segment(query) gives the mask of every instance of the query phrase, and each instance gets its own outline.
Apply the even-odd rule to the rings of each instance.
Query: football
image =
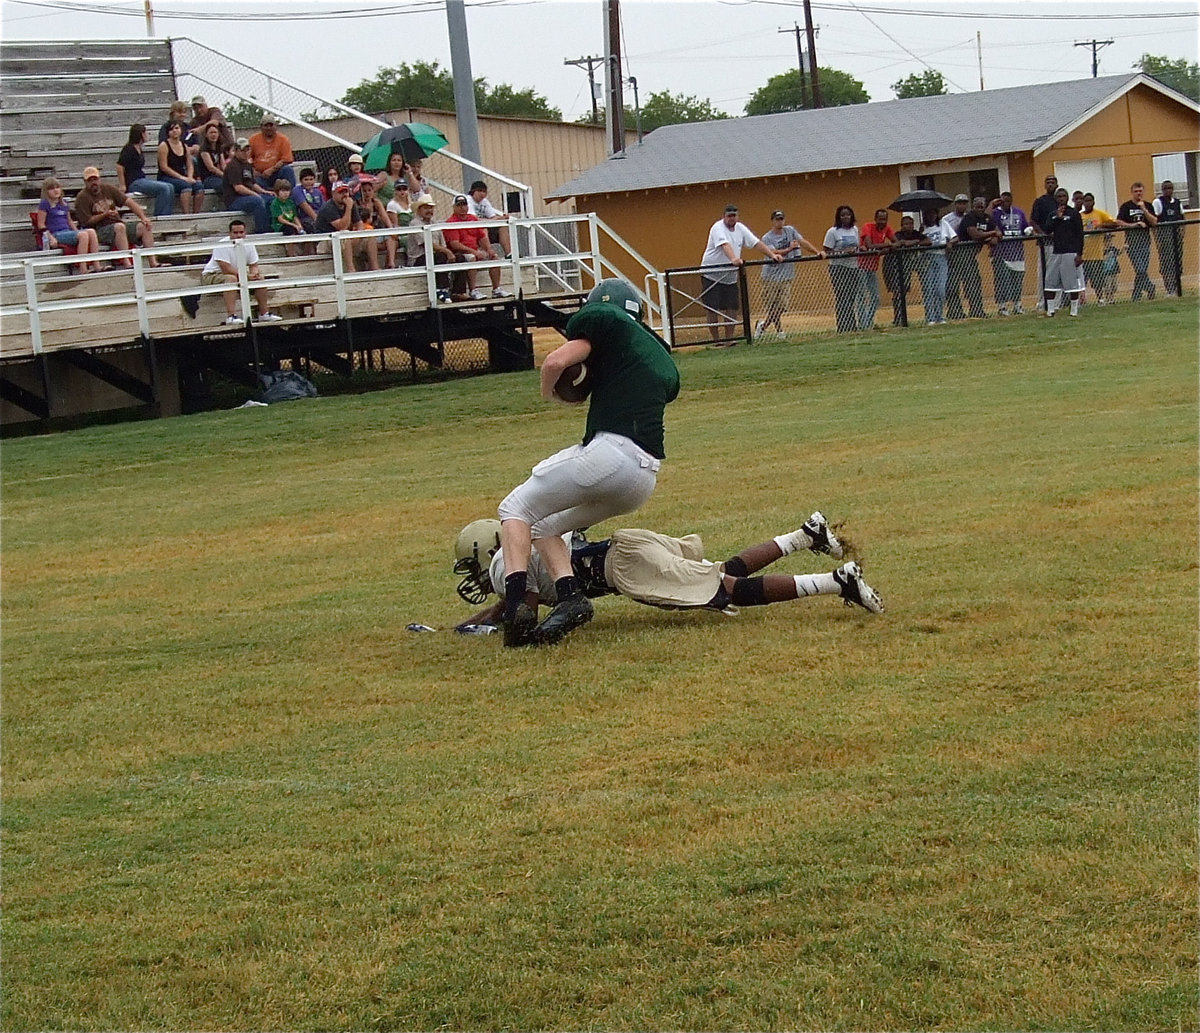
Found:
[[[586,400],[592,390],[592,380],[590,372],[585,363],[579,362],[565,368],[555,385],[554,394],[559,400],[571,404],[577,404]]]

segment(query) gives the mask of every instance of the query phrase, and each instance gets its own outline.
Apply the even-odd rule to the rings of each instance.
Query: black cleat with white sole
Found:
[[[537,618],[535,612],[523,602],[518,605],[512,620],[503,622],[503,641],[505,647],[518,647],[531,645],[535,643],[535,635],[537,628]]]
[[[882,599],[863,579],[861,569],[856,562],[849,562],[832,573],[840,589],[839,594],[847,606],[858,605],[873,613],[883,613],[885,608]]]

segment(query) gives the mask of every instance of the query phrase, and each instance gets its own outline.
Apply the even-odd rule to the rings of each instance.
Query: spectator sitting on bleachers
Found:
[[[334,185],[342,180],[342,175],[338,168],[331,166],[326,171],[320,187],[325,201],[327,202],[333,199],[333,191]]]
[[[447,221],[448,224],[456,224],[452,230],[449,226],[443,231],[447,245],[455,254],[456,262],[494,261],[499,257],[488,239],[486,229],[478,226],[460,227],[462,223],[479,223],[477,218],[468,211],[468,199],[464,194],[454,197],[453,213]],[[467,291],[472,300],[483,300],[485,296],[482,291],[476,289],[476,272],[469,264],[465,271]],[[488,269],[494,298],[512,297],[510,293],[500,288],[501,272],[499,266]]]
[[[144,148],[147,137],[147,127],[139,122],[130,126],[128,142],[122,149],[117,159],[118,186],[123,193],[136,192],[153,198],[155,217],[170,215],[174,209],[175,192],[170,184],[146,176]]]
[[[227,210],[240,212],[253,218],[256,233],[266,233],[269,229],[269,215],[267,206],[270,192],[259,186],[250,159],[250,145],[246,138],[240,137],[235,141],[234,149],[223,174],[223,200]]]
[[[314,225],[314,233],[325,234],[361,228],[361,224],[355,226],[356,208],[349,184],[339,180],[331,185],[332,199],[324,204],[318,211]],[[353,242],[348,239],[342,241],[343,271],[352,273],[355,269],[353,258]],[[325,241],[318,246],[320,251],[325,252],[331,242]]]
[[[496,209],[487,198],[488,190],[487,184],[480,179],[472,183],[468,196],[470,213],[482,220],[509,220],[509,215]],[[500,244],[503,250],[503,257],[508,258],[511,254],[511,243],[509,227],[492,227],[487,230],[488,238],[491,242]]]
[[[291,199],[296,206],[299,219],[306,233],[313,233],[317,213],[325,202],[325,197],[316,183],[316,171],[311,168],[306,168],[301,172],[299,184],[291,192]]]
[[[223,175],[229,159],[229,149],[222,141],[220,128],[214,123],[209,123],[203,131],[204,134],[199,153],[199,163],[198,174],[206,191],[218,192],[223,190]]]
[[[189,127],[198,139],[203,140],[208,126],[217,125],[220,135],[220,143],[226,154],[231,149],[234,141],[234,135],[220,108],[208,106],[204,97],[199,95],[192,98],[191,102],[193,114]]]
[[[303,235],[305,231],[300,221],[296,204],[291,199],[292,186],[285,180],[281,178],[274,185],[274,197],[270,203],[271,231],[280,233],[285,236]],[[284,246],[286,254],[293,258],[298,252],[294,245],[290,244]]]
[[[291,165],[295,158],[288,137],[277,130],[277,124],[272,116],[264,114],[260,122],[260,132],[252,135],[249,139],[250,157],[258,184],[269,192],[275,181],[280,178],[286,179],[294,187],[297,179]]]
[[[99,170],[92,165],[83,170],[84,188],[76,197],[75,207],[76,217],[81,227],[94,229],[99,241],[121,251],[129,250],[129,233],[120,213],[120,207],[127,207],[137,219],[135,228],[140,244],[148,249],[154,246],[152,223],[145,210],[136,202],[114,186],[102,183]],[[157,266],[157,259],[150,254],[147,262],[152,268]],[[132,265],[131,260],[125,259],[119,263],[128,267]]]
[[[70,207],[64,199],[62,185],[55,177],[48,177],[43,182],[40,202],[36,214],[37,228],[44,233],[44,246],[48,248],[65,247],[76,247],[80,256],[99,253],[99,242],[95,231],[91,229],[80,229],[71,216]],[[89,264],[86,260],[75,265],[78,272],[85,273],[89,271]],[[99,271],[100,265],[96,262],[90,268]]]
[[[161,144],[166,140],[169,134],[169,129],[172,122],[177,121],[187,125],[188,121],[188,105],[180,99],[171,104],[167,120],[159,127],[157,143]],[[185,141],[191,138],[194,144],[194,138],[190,128],[184,135]]]
[[[359,180],[359,194],[356,205],[358,211],[356,215],[356,229],[360,228],[366,230],[391,228],[391,223],[385,208],[381,201],[375,195],[375,179],[368,174]],[[396,267],[396,236],[388,236],[380,238],[363,238],[354,242],[365,255],[369,268],[375,270],[379,268],[378,257],[378,249],[382,247],[386,254],[387,268],[392,269]]]
[[[417,198],[429,194],[428,183],[422,172],[422,159],[408,161],[406,174],[412,198]]]
[[[239,282],[235,241],[244,241],[247,280],[260,282],[263,278],[259,265],[259,256],[253,243],[245,241],[246,227],[242,219],[233,219],[229,225],[229,235],[219,241],[209,261],[202,271],[201,281],[204,286]],[[258,304],[258,322],[277,322],[282,318],[270,311],[268,291],[264,286],[253,290]],[[226,325],[242,324],[245,319],[236,314],[238,292],[232,289],[221,294],[227,312]]]
[[[414,216],[412,208],[410,190],[406,181],[402,180],[395,183],[393,199],[387,203],[386,207],[391,223],[395,227],[403,227],[411,224]]]
[[[407,165],[402,154],[398,152],[394,152],[389,156],[386,168],[377,179],[377,196],[386,206],[393,200],[396,186],[402,182],[407,183],[406,171]]]
[[[453,252],[447,247],[442,229],[434,229],[430,231],[431,254],[434,265],[454,264],[455,259]],[[416,216],[413,225],[422,227],[434,225],[435,202],[432,196],[425,194],[416,198],[413,203]],[[425,239],[423,234],[415,234],[407,238],[408,266],[426,265]],[[450,295],[451,279],[448,273],[437,273],[435,277],[437,299],[441,302],[460,301],[469,300],[464,292],[456,296]]]
[[[188,148],[183,142],[184,123],[175,119],[169,123],[167,139],[158,145],[158,180],[170,185],[179,197],[181,213],[186,214],[201,211],[203,204],[204,184],[193,175],[194,167]]]

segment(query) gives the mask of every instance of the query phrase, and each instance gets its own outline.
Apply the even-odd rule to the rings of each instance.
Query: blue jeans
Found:
[[[935,253],[928,256],[928,263],[919,271],[926,322],[939,322],[943,320],[943,309],[945,300],[948,268],[946,255],[942,253]]]
[[[261,196],[240,195],[228,205],[228,210],[237,212],[253,217],[255,233],[268,233],[270,226],[270,220],[267,205]]]
[[[269,180],[265,177],[256,174],[255,179],[259,186],[274,193],[274,185],[276,180],[281,179],[288,181],[291,187],[294,188],[297,182],[295,173],[291,165],[288,164],[281,167]]]
[[[868,330],[874,327],[875,317],[880,301],[879,279],[876,271],[859,268],[860,282],[855,304],[857,326],[859,330]]]
[[[172,214],[174,207],[175,192],[169,184],[156,179],[142,178],[127,184],[127,191],[140,193],[153,198],[154,202],[154,208],[153,215],[157,217]]]

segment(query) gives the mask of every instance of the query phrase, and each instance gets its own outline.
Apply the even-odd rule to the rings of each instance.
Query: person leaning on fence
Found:
[[[924,314],[928,326],[945,324],[945,304],[948,275],[948,261],[946,248],[952,235],[948,230],[944,219],[940,219],[938,208],[928,208],[923,214],[923,232],[931,247],[918,271],[921,283]]]
[[[1082,288],[1081,271],[1084,240],[1082,219],[1080,213],[1070,206],[1067,189],[1059,187],[1054,195],[1059,204],[1056,212],[1045,218],[1043,224],[1051,241],[1051,249],[1045,256],[1045,315],[1052,318],[1060,307],[1064,293],[1070,302],[1070,316],[1077,316],[1079,311],[1079,294]]]
[[[965,297],[970,308],[971,293],[968,287],[972,274],[977,282],[979,276],[974,249],[959,250],[954,245],[959,235],[959,226],[970,205],[970,197],[961,193],[955,197],[952,209],[941,219],[947,250],[946,318],[957,321],[965,318],[963,303]],[[971,314],[982,316],[982,309]],[[981,287],[978,296],[982,298]]]
[[[905,299],[910,291],[913,271],[923,267],[923,257],[914,250],[918,246],[929,246],[931,242],[925,234],[915,228],[915,220],[912,215],[904,214],[901,220],[901,229],[895,232],[893,249],[884,255],[882,262],[884,282],[892,296],[893,326],[900,326],[904,324],[902,313]]]
[[[242,136],[235,141],[233,152],[223,175],[223,201],[226,209],[250,216],[254,220],[254,233],[265,233],[269,231],[269,218],[268,203],[271,193],[258,185],[250,159],[249,141]]]
[[[1155,231],[1155,241],[1159,258],[1159,267],[1167,296],[1182,296],[1183,228],[1175,224],[1184,221],[1182,202],[1174,195],[1174,183],[1165,179],[1161,185],[1161,195],[1153,201],[1153,210],[1158,220],[1158,226]]]
[[[123,193],[136,192],[154,199],[154,215],[158,217],[173,214],[175,193],[170,184],[146,176],[144,148],[147,137],[147,127],[139,122],[130,126],[128,140],[117,158],[118,187]]]
[[[1087,284],[1091,286],[1099,305],[1111,303],[1114,294],[1118,259],[1116,249],[1111,247],[1112,234],[1094,231],[1114,228],[1116,224],[1110,214],[1096,207],[1093,193],[1088,192],[1083,195],[1080,216],[1085,233],[1082,257],[1082,266]]]
[[[880,255],[894,246],[895,234],[888,224],[888,209],[876,209],[873,223],[864,228],[860,237],[861,246],[870,253],[858,256],[860,276],[859,293],[856,302],[858,330],[873,329],[880,299],[878,270],[880,263]]]
[[[1025,246],[1022,239],[1035,231],[1024,211],[1014,205],[1011,192],[1005,191],[988,206],[993,226],[1002,237],[993,248],[992,255],[995,298],[1000,316],[1023,314],[1022,296],[1025,271]],[[1042,218],[1047,221],[1053,213],[1042,213]]]
[[[854,210],[848,204],[836,208],[834,223],[824,236],[823,248],[829,258],[828,266],[834,298],[836,324],[838,332],[854,332],[857,328],[856,300],[859,287],[859,268],[856,255],[859,248],[859,237]]]
[[[1002,239],[1001,231],[993,224],[985,198],[976,196],[969,211],[963,217],[958,226],[958,241],[955,245],[961,256],[961,269],[963,273],[963,283],[969,306],[969,313],[972,318],[984,318],[986,314],[983,303],[983,293],[979,267],[979,254],[984,245],[994,246]]]
[[[744,265],[741,255],[742,249],[756,249],[777,263],[781,260],[781,255],[759,240],[747,226],[739,222],[737,205],[726,205],[723,217],[711,226],[700,267],[712,270],[701,274],[702,291],[700,299],[705,308],[714,314],[711,324],[712,340],[719,346],[731,346],[739,328],[740,298],[737,267]]]
[[[817,257],[823,257],[823,252],[809,242],[790,224],[785,224],[784,212],[776,209],[771,216],[771,228],[762,236],[762,242],[783,257],[784,261],[762,267],[761,275],[764,293],[765,315],[755,324],[754,338],[758,340],[769,326],[775,325],[777,336],[783,336],[782,319],[791,291],[795,273],[795,266],[789,259],[797,257],[805,251]]]
[[[1144,184],[1138,180],[1131,185],[1131,198],[1120,206],[1115,223],[1126,230],[1126,250],[1135,271],[1131,300],[1136,301],[1140,300],[1144,292],[1149,300],[1155,299],[1155,287],[1148,275],[1150,248],[1148,235],[1150,228],[1156,226],[1158,220],[1153,208],[1144,198]]]
[[[242,219],[234,219],[229,224],[229,235],[218,242],[211,257],[202,270],[201,283],[206,286],[222,284],[235,284],[239,281],[236,251],[238,241],[243,241],[247,271],[247,280],[260,282],[263,278],[259,265],[259,256],[253,243],[245,241],[246,227]],[[258,306],[258,321],[263,322],[277,322],[282,318],[270,311],[268,291],[264,286],[253,290]],[[229,325],[243,324],[244,318],[236,314],[238,291],[232,289],[221,294],[227,313],[225,323]]]

